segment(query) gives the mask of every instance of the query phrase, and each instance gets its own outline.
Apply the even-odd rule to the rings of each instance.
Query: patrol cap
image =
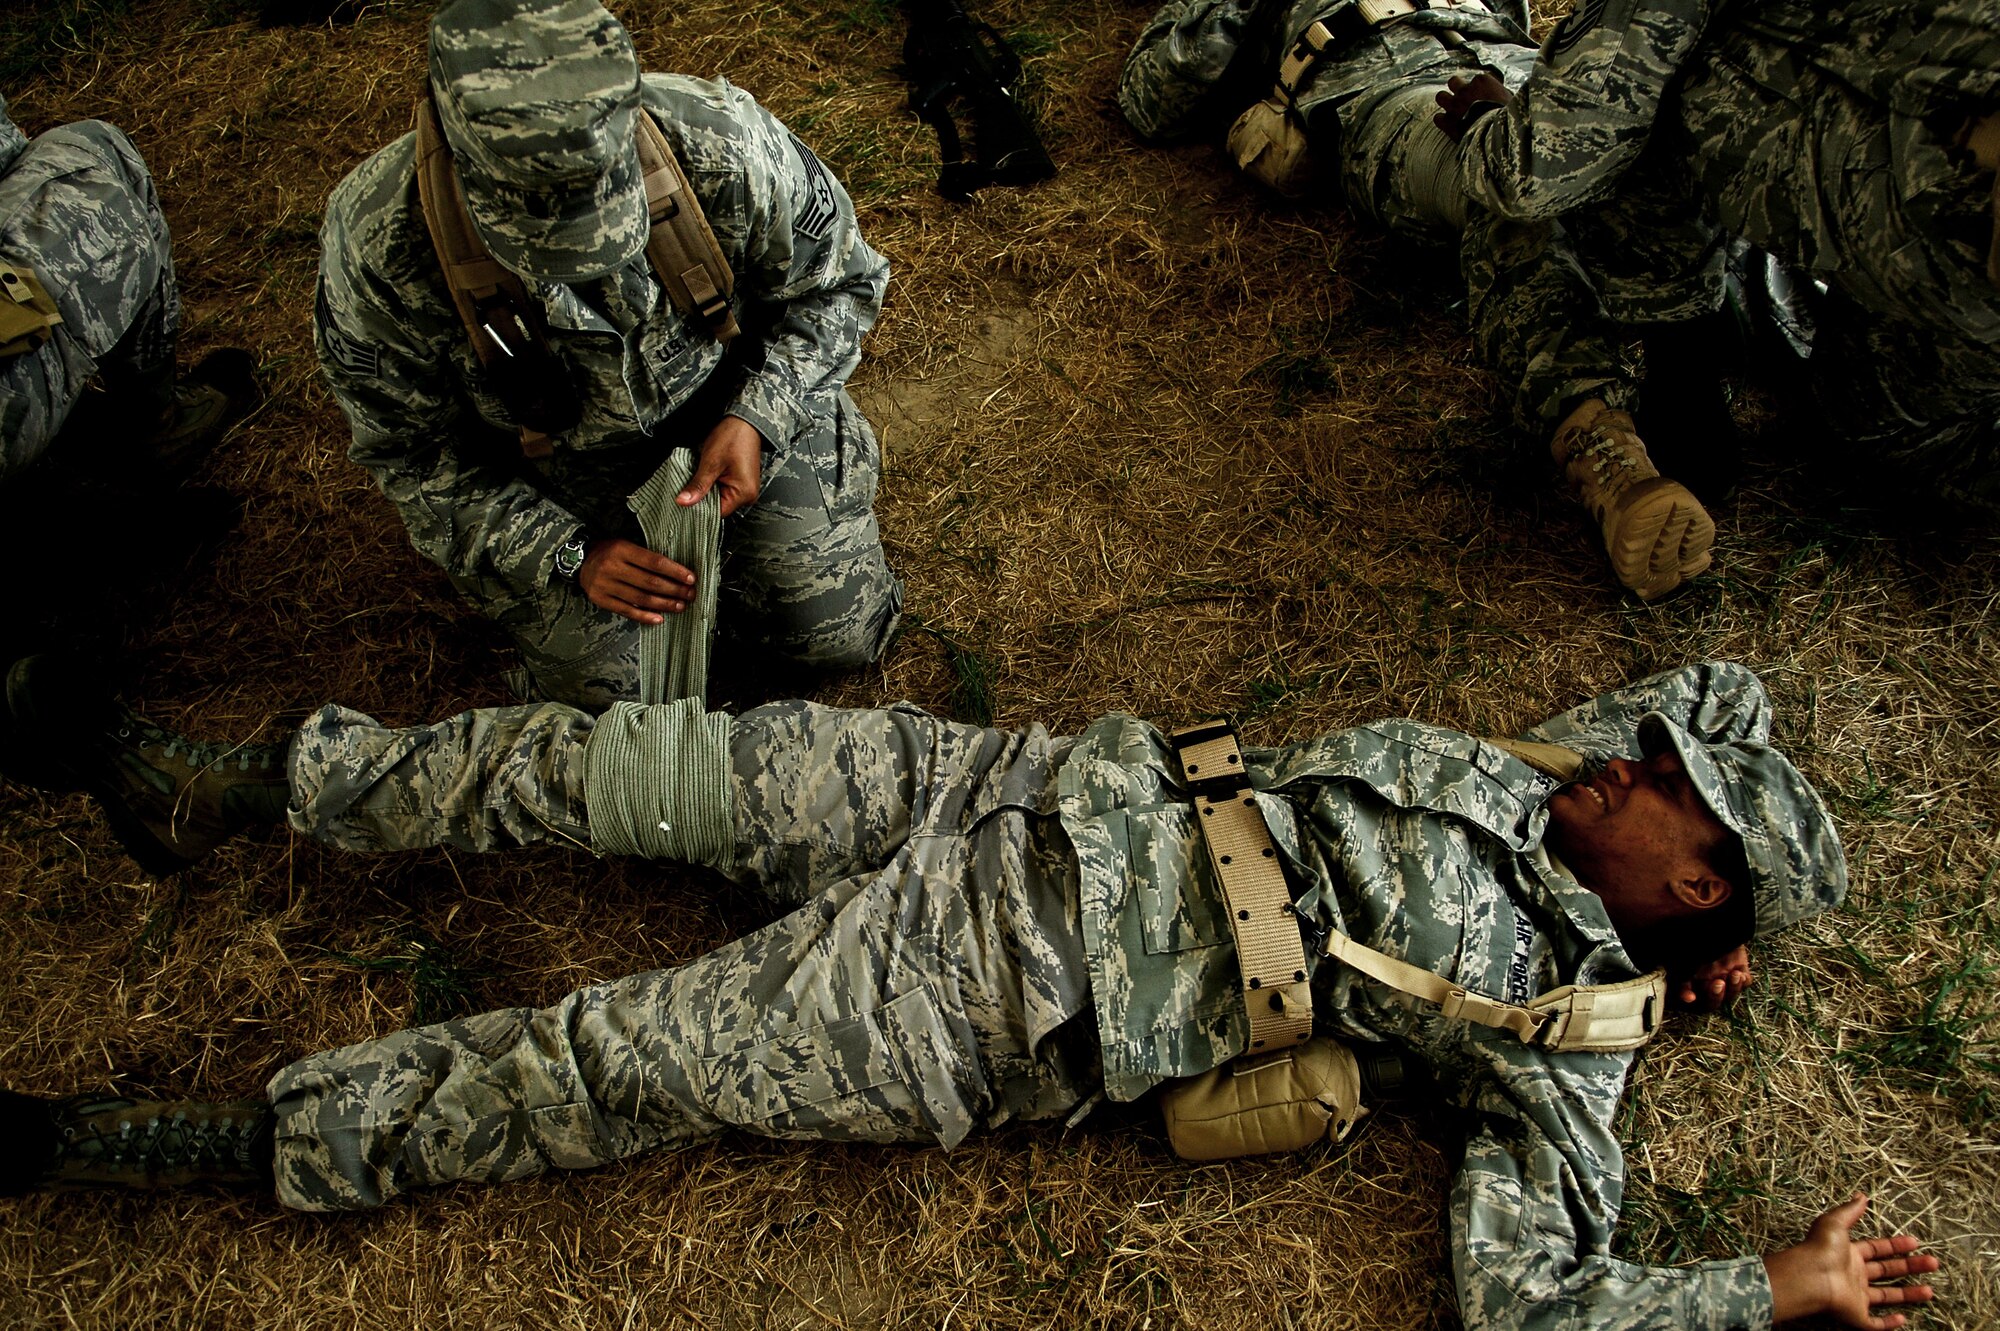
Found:
[[[1657,711],[1640,719],[1638,735],[1647,754],[1657,754],[1670,745],[1678,755],[1705,805],[1741,841],[1750,873],[1755,912],[1755,935],[1760,938],[1842,902],[1848,884],[1844,856],[1834,824],[1818,793],[1791,762],[1770,746],[1751,740],[1708,744]]]
[[[639,106],[640,69],[633,43],[623,26],[595,0],[452,0],[433,18],[429,44],[430,87],[475,228],[497,261],[519,274],[543,281],[574,282],[601,276],[642,253],[648,234],[647,206],[634,135],[634,118]]]

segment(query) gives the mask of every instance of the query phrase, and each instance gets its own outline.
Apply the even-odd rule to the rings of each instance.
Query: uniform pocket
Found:
[[[972,1101],[983,1096],[984,1084],[972,1050],[939,1009],[928,987],[920,986],[890,998],[883,1006],[700,1060],[701,1086],[711,1111],[727,1123],[770,1137],[909,1142],[932,1138],[949,1147],[963,1139],[977,1122]]]
[[[1214,946],[1230,939],[1224,895],[1216,882],[1191,804],[1178,804],[1150,810],[1124,812],[1130,894],[1138,904],[1144,945],[1147,954],[1160,955]]]

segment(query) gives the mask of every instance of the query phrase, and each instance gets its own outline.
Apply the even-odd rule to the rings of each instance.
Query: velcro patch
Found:
[[[378,349],[347,336],[334,325],[323,282],[316,293],[315,308],[316,325],[325,353],[343,372],[357,377],[380,378],[380,354]]]
[[[1601,22],[1609,0],[1583,0],[1558,26],[1553,36],[1550,51],[1551,56],[1560,56],[1567,53],[1586,35]]]
[[[809,197],[807,205],[797,220],[796,229],[812,239],[824,239],[829,232],[837,214],[834,189],[827,171],[812,151],[793,134],[792,140],[806,171]]]

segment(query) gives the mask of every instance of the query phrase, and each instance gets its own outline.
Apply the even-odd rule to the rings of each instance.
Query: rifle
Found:
[[[911,27],[904,46],[904,69],[912,84],[908,108],[936,131],[941,145],[940,194],[957,202],[967,202],[974,191],[988,184],[1027,184],[1050,178],[1056,169],[1015,95],[1021,68],[1019,57],[992,26],[972,20],[959,0],[902,0]],[[976,160],[967,160],[947,103],[961,94],[969,104],[976,131]]]

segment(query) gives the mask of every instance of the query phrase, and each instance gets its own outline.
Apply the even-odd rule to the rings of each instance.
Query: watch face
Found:
[[[558,573],[565,578],[574,577],[580,568],[585,552],[582,541],[571,541],[559,547],[555,557],[555,566]]]

